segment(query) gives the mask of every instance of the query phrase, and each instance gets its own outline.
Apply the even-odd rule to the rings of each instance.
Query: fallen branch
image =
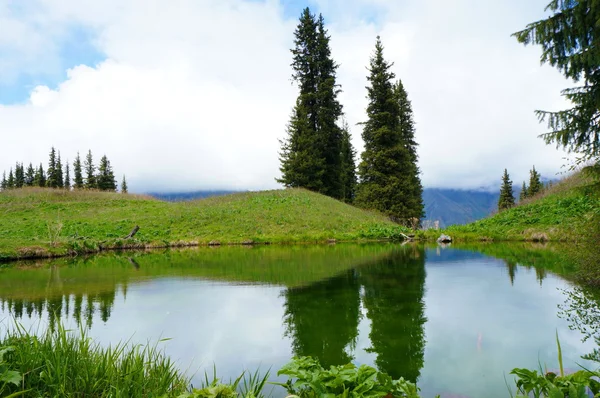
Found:
[[[123,239],[128,239],[133,238],[134,235],[139,231],[140,227],[136,225],[130,233]]]

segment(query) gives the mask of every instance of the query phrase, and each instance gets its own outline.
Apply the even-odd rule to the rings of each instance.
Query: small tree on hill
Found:
[[[66,165],[64,180],[64,184],[63,184],[65,189],[70,190],[71,188],[70,165],[69,167],[68,159],[65,165]]]
[[[60,152],[58,152],[56,163],[56,187],[59,188],[63,188],[64,186],[64,178],[61,159]]]
[[[532,197],[543,190],[543,185],[541,181],[541,176],[536,170],[534,165],[532,169],[530,172],[530,179],[529,186],[527,194],[527,197]]]
[[[74,176],[74,188],[76,189],[80,189],[84,188],[84,182],[82,170],[82,166],[80,157],[79,152],[78,152],[75,160],[73,164]]]
[[[8,188],[8,184],[6,176],[6,172],[4,170],[2,179],[0,183],[0,189],[5,190]]]
[[[36,172],[34,183],[35,186],[41,187],[45,187],[47,183],[47,179],[43,167],[44,166],[40,163],[39,167]]]
[[[124,174],[123,177],[121,185],[121,193],[126,194],[128,193],[128,188],[126,178]]]
[[[35,171],[32,165],[32,163],[29,163],[29,165],[25,174],[25,185],[29,187],[33,186],[34,185],[35,177]]]
[[[502,178],[502,183],[500,191],[500,195],[498,205],[498,210],[501,211],[513,207],[515,204],[515,200],[513,192],[513,185],[506,168]]]
[[[56,169],[56,152],[54,147],[52,147],[50,152],[47,173],[47,186],[51,188],[57,188],[59,184],[58,183],[58,177]]]
[[[522,201],[527,198],[528,187],[527,187],[525,182],[523,182],[520,194],[519,195],[519,201]]]
[[[103,191],[116,191],[116,182],[112,168],[109,161],[105,155],[101,158],[98,169],[97,184],[97,188]]]
[[[25,184],[25,172],[22,163],[17,162],[16,164],[15,171],[15,187],[18,188],[22,188]]]
[[[93,159],[92,155],[91,150],[89,150],[84,163],[86,175],[85,188],[89,189],[93,189],[98,188],[96,179],[95,174],[95,167],[93,163]]]
[[[15,181],[12,167],[9,172],[9,174],[7,182],[7,186],[10,190],[11,189],[15,188]]]

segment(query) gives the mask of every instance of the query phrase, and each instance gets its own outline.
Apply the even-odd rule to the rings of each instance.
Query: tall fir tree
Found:
[[[47,186],[51,188],[58,188],[58,178],[56,170],[57,165],[56,164],[56,152],[54,147],[52,147],[50,152],[47,173]]]
[[[336,73],[338,66],[331,58],[330,39],[321,14],[318,19],[311,13],[309,8],[305,8],[301,16],[295,34],[295,47],[291,50],[293,55],[293,81],[297,83],[300,91],[291,117],[287,127],[287,138],[281,142],[282,147],[280,155],[282,177],[278,181],[288,187],[302,187],[340,199],[344,196],[342,153],[343,132],[337,123],[343,112],[342,107],[337,98],[340,88],[336,81]]]
[[[93,158],[91,150],[89,150],[84,163],[85,170],[86,174],[85,183],[84,187],[88,189],[94,189],[98,188],[95,173],[95,167],[93,163]]]
[[[96,182],[98,190],[107,191],[116,191],[116,182],[112,168],[108,159],[105,154],[101,159],[98,168],[98,173]]]
[[[515,205],[515,200],[513,190],[513,185],[506,168],[502,177],[502,183],[500,191],[500,195],[498,203],[498,210],[500,211],[508,209]]]
[[[29,187],[30,187],[34,185],[35,177],[35,171],[32,165],[32,163],[29,163],[29,165],[27,168],[25,175],[25,185]]]
[[[39,167],[37,170],[34,185],[41,187],[45,187],[47,184],[47,178],[42,164],[40,163]]]
[[[56,168],[55,173],[56,171],[56,187],[59,188],[63,188],[64,186],[64,178],[61,159],[60,152],[58,152],[56,163]]]
[[[125,175],[123,175],[123,178],[121,184],[121,193],[126,194],[128,193],[128,187]]]
[[[3,173],[2,180],[0,182],[0,189],[5,190],[8,188],[8,182],[6,177],[6,173],[4,170]]]
[[[342,200],[347,203],[352,203],[354,200],[356,192],[357,179],[356,172],[356,165],[355,160],[356,152],[351,142],[351,138],[348,123],[344,120],[342,130],[343,137],[341,150],[342,168],[342,183],[343,189]]]
[[[15,171],[15,187],[17,188],[21,188],[26,185],[25,184],[25,173],[24,168],[22,163],[17,162],[16,164]]]
[[[7,181],[7,186],[10,190],[11,189],[15,188],[15,180],[13,172],[13,171],[12,167],[9,172],[8,178]]]
[[[558,146],[583,155],[579,162],[591,159],[600,160],[600,105],[600,68],[598,67],[600,58],[600,30],[598,22],[600,18],[600,3],[596,0],[551,0],[545,10],[550,13],[546,18],[530,24],[523,30],[514,34],[518,41],[526,45],[535,44],[542,46],[541,62],[556,67],[566,78],[580,84],[579,86],[565,89],[562,93],[571,105],[568,109],[556,112],[536,111],[540,121],[547,121],[550,133],[540,135],[548,143],[554,143]]]
[[[398,95],[394,87],[393,80],[396,76],[390,69],[392,65],[385,60],[383,54],[384,48],[379,37],[377,37],[375,52],[370,61],[368,80],[370,84],[367,88],[368,93],[367,120],[363,125],[363,139],[365,146],[359,166],[359,172],[360,182],[357,189],[356,202],[359,206],[375,209],[388,215],[396,222],[405,222],[412,218],[422,218],[423,209],[413,204],[421,200],[413,197],[417,189],[410,177],[419,170],[411,166],[413,162],[409,143],[405,142],[401,125],[401,112]]]
[[[67,162],[65,164],[66,169],[65,170],[64,180],[63,187],[68,190],[72,189],[71,188],[70,165],[69,167],[68,159]]]
[[[536,170],[534,165],[531,171],[530,169],[530,179],[529,186],[527,194],[528,197],[532,197],[537,194],[543,190],[543,185],[541,181],[541,176]]]
[[[79,152],[78,152],[75,160],[73,164],[74,178],[74,185],[73,185],[75,189],[80,189],[84,188],[84,182],[82,170],[82,166],[80,157]]]
[[[528,188],[525,182],[523,182],[520,194],[519,195],[519,201],[522,201],[528,197]]]

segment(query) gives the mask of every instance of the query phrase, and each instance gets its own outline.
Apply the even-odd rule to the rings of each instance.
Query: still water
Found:
[[[25,326],[40,330],[53,323],[57,315],[68,327],[80,322],[88,327],[90,336],[103,344],[125,340],[141,343],[170,339],[159,344],[197,383],[215,364],[219,375],[226,379],[237,377],[244,370],[271,369],[273,374],[294,355],[312,355],[328,366],[350,362],[373,365],[393,376],[416,381],[424,397],[509,397],[506,379],[512,386],[510,371],[513,367],[557,368],[556,331],[560,337],[566,369],[576,370],[580,365],[597,369],[597,363],[581,358],[598,347],[593,338],[581,341],[597,331],[585,322],[594,317],[573,311],[587,304],[591,312],[599,310],[595,296],[551,272],[565,273],[568,267],[552,250],[538,247],[498,246],[451,248],[391,245],[335,245],[325,246],[275,247],[225,247],[156,253],[121,253],[49,262],[23,263],[0,270],[0,329],[16,319]]]

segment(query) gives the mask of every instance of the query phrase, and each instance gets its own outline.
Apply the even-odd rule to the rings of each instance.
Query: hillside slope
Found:
[[[22,189],[0,192],[0,258],[8,259],[28,257],[37,257],[128,246],[138,247],[207,244],[214,240],[222,243],[265,242],[277,243],[290,242],[322,242],[329,239],[350,240],[386,238],[398,233],[400,229],[381,215],[356,208],[322,195],[297,189],[241,193],[186,202],[168,203],[148,197],[84,191],[75,192],[47,189]],[[137,224],[141,228],[134,240],[122,240]]]

